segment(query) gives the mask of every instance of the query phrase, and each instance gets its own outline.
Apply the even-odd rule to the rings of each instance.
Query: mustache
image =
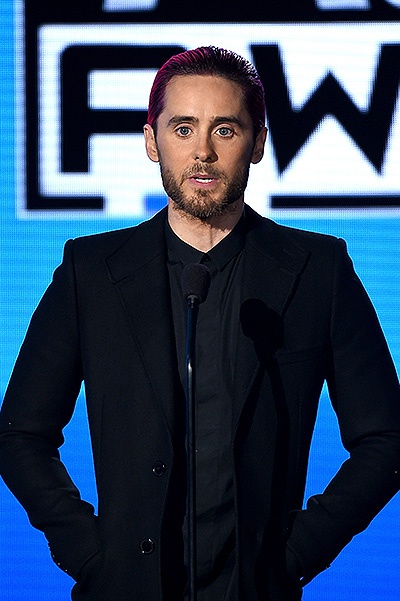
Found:
[[[204,164],[203,166],[201,163],[197,163],[184,171],[182,175],[182,179],[184,180],[192,176],[200,173],[205,176],[212,178],[216,178],[225,179],[225,173],[210,165]]]

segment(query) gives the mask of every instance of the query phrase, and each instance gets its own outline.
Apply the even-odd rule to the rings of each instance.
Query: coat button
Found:
[[[160,461],[156,461],[153,465],[152,470],[154,474],[158,477],[163,476],[166,470],[166,467],[164,463]]]
[[[142,554],[149,554],[153,553],[155,546],[154,542],[150,539],[149,538],[145,539],[141,539],[139,546]]]

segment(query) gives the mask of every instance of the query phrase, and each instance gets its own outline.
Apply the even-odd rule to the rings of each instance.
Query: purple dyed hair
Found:
[[[150,94],[148,110],[148,122],[156,132],[157,120],[164,107],[165,90],[170,80],[176,75],[210,75],[222,77],[238,84],[243,89],[245,104],[253,122],[254,135],[256,136],[265,124],[265,106],[264,89],[255,67],[248,61],[239,55],[231,51],[213,46],[208,46],[186,51],[171,57],[157,72]]]

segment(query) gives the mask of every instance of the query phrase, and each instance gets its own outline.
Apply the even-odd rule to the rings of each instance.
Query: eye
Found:
[[[232,136],[234,132],[233,132],[232,128],[225,126],[218,128],[217,133],[222,137],[230,137]]]
[[[175,130],[178,135],[184,137],[188,136],[191,132],[191,129],[187,126],[180,126]]]

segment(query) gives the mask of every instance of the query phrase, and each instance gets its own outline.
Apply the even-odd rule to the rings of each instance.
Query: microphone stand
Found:
[[[211,275],[205,264],[187,264],[183,269],[181,277],[182,290],[187,303],[186,355],[186,449],[187,471],[187,505],[186,509],[187,539],[188,601],[197,601],[197,543],[196,520],[197,516],[196,507],[196,451],[195,428],[195,352],[196,322],[198,314],[199,304],[206,299],[211,279]]]
[[[198,298],[194,295],[189,295],[187,299],[187,309],[186,354],[186,432],[187,440],[186,444],[187,464],[187,525],[188,547],[188,601],[197,601],[197,592],[196,588],[197,576],[197,543],[196,520],[196,454],[195,431],[195,344],[196,324],[199,302]]]

